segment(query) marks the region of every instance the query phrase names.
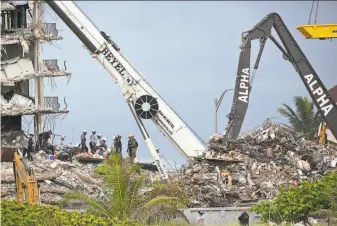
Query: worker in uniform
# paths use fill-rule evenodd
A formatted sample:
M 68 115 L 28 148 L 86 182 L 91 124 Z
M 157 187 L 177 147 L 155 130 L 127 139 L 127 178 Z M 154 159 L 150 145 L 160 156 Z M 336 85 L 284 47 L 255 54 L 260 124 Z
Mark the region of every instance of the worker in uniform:
M 97 144 L 96 130 L 92 130 L 92 135 L 90 136 L 90 140 L 89 145 L 91 152 L 95 152 L 95 148 Z
M 243 208 L 242 213 L 239 217 L 238 219 L 241 226 L 248 226 L 249 224 L 249 215 L 247 214 L 245 208 L 244 210 Z
M 29 136 L 27 138 L 24 143 L 23 156 L 24 158 L 27 152 L 27 155 L 28 161 L 32 161 L 33 160 L 32 155 L 32 153 L 34 149 L 35 144 L 34 140 L 34 136 L 33 134 L 29 134 Z
M 50 129 L 49 131 L 45 132 L 39 134 L 38 139 L 39 143 L 39 147 L 40 149 L 44 149 L 48 141 L 51 137 L 53 133 L 52 132 Z
M 63 135 L 62 134 L 59 145 L 59 150 L 63 150 L 65 146 L 65 136 Z
M 83 130 L 83 132 L 81 136 L 81 151 L 82 153 L 86 151 L 88 149 L 86 145 L 86 137 L 87 131 L 85 130 Z
M 102 141 L 102 135 L 101 134 L 97 134 L 97 142 L 96 146 L 100 146 Z
M 103 150 L 106 151 L 108 147 L 107 146 L 106 141 L 107 141 L 105 137 L 103 137 L 101 143 L 102 144 L 100 146 L 105 149 Z
M 116 152 L 118 155 L 122 155 L 122 140 L 121 142 L 122 136 L 118 135 L 114 138 L 114 148 Z
M 133 134 L 132 133 L 129 137 L 128 146 L 128 154 L 132 161 L 133 160 L 136 158 L 137 147 L 138 149 L 138 143 L 136 139 L 135 139 Z

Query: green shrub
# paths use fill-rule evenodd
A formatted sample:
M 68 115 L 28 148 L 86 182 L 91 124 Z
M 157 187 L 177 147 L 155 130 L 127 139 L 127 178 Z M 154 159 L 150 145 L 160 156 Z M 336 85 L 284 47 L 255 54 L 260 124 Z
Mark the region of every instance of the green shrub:
M 85 213 L 81 213 L 77 211 L 73 212 L 68 212 L 55 207 L 44 206 L 24 204 L 11 200 L 1 200 L 1 225 L 10 226 L 115 226 L 138 225 L 134 222 L 126 221 L 122 222 L 116 218 L 108 220 L 104 218 Z
M 335 210 L 336 204 L 333 197 L 336 195 L 337 185 L 337 171 L 329 175 L 324 177 L 317 181 L 311 183 L 310 181 L 304 181 L 297 186 L 291 187 L 289 190 L 281 189 L 280 192 L 273 201 L 266 201 L 253 206 L 251 210 L 261 214 L 261 218 L 263 222 L 271 221 L 277 223 L 284 221 L 293 223 L 301 221 L 306 214 L 310 214 L 323 208 L 329 208 Z

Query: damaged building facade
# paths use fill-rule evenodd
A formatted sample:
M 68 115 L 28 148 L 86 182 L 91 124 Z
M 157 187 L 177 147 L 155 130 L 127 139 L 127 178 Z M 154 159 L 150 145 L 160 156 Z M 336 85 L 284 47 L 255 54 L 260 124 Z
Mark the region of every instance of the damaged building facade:
M 2 148 L 9 145 L 14 140 L 22 140 L 23 133 L 22 128 L 22 117 L 25 115 L 34 115 L 34 130 L 35 134 L 41 133 L 45 129 L 43 118 L 45 114 L 67 113 L 67 109 L 60 109 L 60 105 L 57 97 L 43 97 L 43 78 L 63 76 L 70 76 L 69 72 L 60 69 L 55 59 L 45 60 L 41 60 L 42 51 L 41 44 L 63 39 L 57 35 L 56 23 L 44 23 L 43 18 L 43 13 L 46 8 L 41 2 L 33 1 L 1 1 L 1 126 Z

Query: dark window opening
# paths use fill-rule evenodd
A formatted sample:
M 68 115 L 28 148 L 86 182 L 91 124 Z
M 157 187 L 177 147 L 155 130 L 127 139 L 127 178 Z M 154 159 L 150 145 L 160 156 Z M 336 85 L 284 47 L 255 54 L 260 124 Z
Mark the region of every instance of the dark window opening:
M 19 131 L 21 130 L 22 124 L 21 116 L 1 116 L 1 132 Z
M 1 17 L 2 20 L 1 29 L 4 30 L 18 29 L 27 28 L 27 9 L 29 8 L 28 4 L 23 4 L 25 5 L 18 5 L 14 7 L 17 9 L 13 10 L 8 10 L 2 11 Z

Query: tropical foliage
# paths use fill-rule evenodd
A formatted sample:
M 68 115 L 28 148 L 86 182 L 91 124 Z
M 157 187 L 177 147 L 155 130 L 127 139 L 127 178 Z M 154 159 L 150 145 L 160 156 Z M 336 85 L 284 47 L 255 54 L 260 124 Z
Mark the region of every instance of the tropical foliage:
M 176 207 L 178 208 L 182 208 L 188 205 L 189 201 L 189 195 L 187 190 L 185 186 L 179 181 L 170 181 L 169 183 L 165 184 L 161 183 L 159 180 L 155 180 L 152 185 L 152 190 L 146 193 L 142 198 L 142 200 L 146 202 L 148 200 L 150 200 L 158 196 L 163 195 L 171 197 L 178 197 L 180 201 L 177 205 Z
M 134 222 L 128 221 L 121 222 L 118 218 L 113 218 L 107 219 L 100 217 L 95 216 L 90 214 L 77 212 L 68 212 L 60 209 L 56 207 L 51 207 L 25 204 L 19 203 L 13 200 L 1 200 L 1 225 L 12 226 L 79 226 L 111 226 L 115 225 L 124 226 L 134 226 L 138 225 Z
M 314 133 L 318 131 L 317 130 L 321 121 L 319 114 L 315 111 L 314 107 L 314 103 L 308 100 L 308 99 L 309 98 L 296 96 L 294 99 L 295 109 L 292 109 L 289 105 L 283 104 L 283 108 L 279 108 L 278 111 L 281 115 L 287 118 L 290 124 L 293 128 L 295 131 L 300 132 L 307 134 L 307 138 L 309 139 L 313 139 L 314 135 Z
M 337 214 L 337 201 L 336 203 L 337 192 L 336 188 L 337 182 L 337 171 L 329 175 L 324 177 L 319 180 L 314 182 L 304 181 L 298 186 L 294 186 L 287 190 L 282 189 L 275 199 L 272 201 L 265 201 L 260 204 L 253 206 L 251 210 L 261 214 L 262 221 L 266 222 L 271 221 L 276 223 L 280 223 L 284 221 L 291 223 L 295 223 L 303 220 L 307 216 L 311 214 L 319 214 L 323 215 L 329 212 L 331 219 Z
M 151 196 L 151 199 L 145 199 L 140 196 L 139 192 L 144 180 L 144 175 L 140 173 L 140 166 L 122 158 L 116 154 L 112 154 L 96 171 L 103 176 L 105 184 L 104 185 L 107 191 L 107 201 L 91 198 L 81 193 L 69 193 L 65 195 L 65 198 L 61 205 L 64 205 L 73 200 L 78 200 L 85 203 L 90 207 L 88 211 L 92 214 L 112 219 L 117 218 L 122 221 L 129 220 L 140 220 L 147 221 L 150 217 L 166 213 L 174 214 L 175 216 L 179 215 L 183 218 L 185 217 L 183 213 L 176 208 L 178 207 L 182 207 L 180 198 L 160 195 L 155 196 Z

